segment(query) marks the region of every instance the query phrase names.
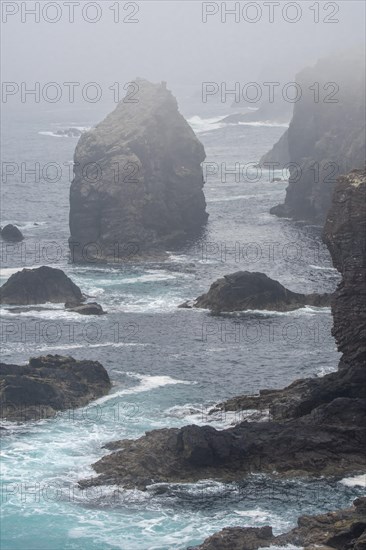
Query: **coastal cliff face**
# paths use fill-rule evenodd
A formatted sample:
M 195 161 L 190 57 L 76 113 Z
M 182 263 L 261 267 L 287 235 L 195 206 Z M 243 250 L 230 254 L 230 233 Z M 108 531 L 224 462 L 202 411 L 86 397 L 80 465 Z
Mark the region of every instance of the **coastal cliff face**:
M 343 277 L 333 301 L 334 333 L 343 356 L 338 371 L 319 378 L 298 380 L 283 390 L 263 390 L 259 396 L 241 396 L 218 407 L 225 410 L 246 411 L 250 409 L 269 409 L 271 420 L 267 422 L 243 422 L 226 430 L 219 431 L 209 426 L 188 426 L 177 428 L 155 430 L 136 440 L 122 440 L 105 446 L 115 452 L 104 457 L 93 466 L 99 477 L 81 481 L 82 486 L 105 484 L 119 484 L 125 487 L 145 489 L 150 484 L 160 482 L 191 482 L 209 478 L 234 481 L 252 472 L 279 473 L 286 476 L 297 475 L 342 475 L 363 472 L 366 466 L 366 379 L 364 334 L 366 330 L 365 271 L 365 220 L 366 172 L 354 171 L 339 180 L 325 228 L 325 237 L 335 262 Z
M 203 190 L 203 174 L 201 164 L 205 158 L 205 151 L 187 122 L 179 112 L 176 100 L 163 84 L 153 84 L 145 80 L 136 79 L 137 92 L 127 95 L 110 115 L 93 129 L 82 135 L 76 148 L 74 160 L 74 177 L 70 192 L 70 247 L 73 260 L 114 259 L 128 254 L 132 242 L 135 254 L 172 244 L 198 232 L 207 219 L 206 206 Z
M 330 205 L 336 178 L 354 168 L 363 168 L 365 163 L 365 97 L 363 92 L 365 77 L 365 58 L 363 54 L 346 53 L 335 57 L 320 60 L 313 68 L 307 68 L 298 74 L 296 80 L 302 91 L 301 99 L 295 103 L 293 117 L 287 131 L 274 148 L 261 159 L 260 164 L 275 162 L 281 167 L 290 162 L 295 164 L 290 170 L 289 184 L 286 194 L 285 203 L 272 208 L 271 213 L 282 216 L 315 221 L 323 224 Z
M 336 340 L 339 351 L 343 353 L 339 368 L 351 368 L 357 365 L 366 368 L 366 171 L 355 170 L 338 180 L 333 197 L 332 206 L 329 212 L 324 229 L 323 237 L 330 251 L 334 265 L 342 275 L 342 279 L 332 300 L 332 310 L 334 322 L 332 333 Z

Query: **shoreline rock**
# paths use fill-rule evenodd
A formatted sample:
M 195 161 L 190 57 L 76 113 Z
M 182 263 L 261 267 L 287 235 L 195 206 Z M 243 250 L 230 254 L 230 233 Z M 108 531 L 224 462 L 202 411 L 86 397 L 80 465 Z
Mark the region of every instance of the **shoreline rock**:
M 290 291 L 278 282 L 259 272 L 238 271 L 217 280 L 212 284 L 208 292 L 198 297 L 192 304 L 186 302 L 177 307 L 190 308 L 200 308 L 209 309 L 215 313 L 254 310 L 291 311 L 309 305 L 317 307 L 330 307 L 331 294 L 302 294 Z
M 98 361 L 84 360 L 80 361 L 68 356 L 48 355 L 30 359 L 28 365 L 15 365 L 0 363 L 0 401 L 1 419 L 17 421 L 37 420 L 54 416 L 59 411 L 84 406 L 94 400 L 107 394 L 112 386 L 107 371 Z
M 257 550 L 261 548 L 267 548 L 273 545 L 284 546 L 291 544 L 307 550 L 330 550 L 334 549 L 341 550 L 366 550 L 366 497 L 361 497 L 354 500 L 353 506 L 347 509 L 311 516 L 307 515 L 299 517 L 297 527 L 286 533 L 277 536 L 273 535 L 272 527 L 268 526 L 257 528 L 235 527 L 225 528 L 219 532 L 209 537 L 200 545 L 186 549 L 189 550 Z
M 73 261 L 100 262 L 121 260 L 132 255 L 137 256 L 180 243 L 199 235 L 208 218 L 203 190 L 203 172 L 201 164 L 205 158 L 204 148 L 185 119 L 179 112 L 176 100 L 164 83 L 154 84 L 142 79 L 136 79 L 136 100 L 130 101 L 128 97 L 121 101 L 113 112 L 94 128 L 84 133 L 80 138 L 75 151 L 74 177 L 70 191 L 70 235 L 69 244 Z M 94 166 L 94 172 L 85 173 L 85 166 Z

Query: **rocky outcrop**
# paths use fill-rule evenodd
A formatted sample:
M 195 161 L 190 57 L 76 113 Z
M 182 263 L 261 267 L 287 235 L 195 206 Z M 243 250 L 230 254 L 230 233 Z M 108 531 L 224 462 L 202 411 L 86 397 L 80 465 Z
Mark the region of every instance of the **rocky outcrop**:
M 312 516 L 300 516 L 297 527 L 286 533 L 275 537 L 270 526 L 258 528 L 233 527 L 224 529 L 208 538 L 204 543 L 188 550 L 254 550 L 276 546 L 284 547 L 290 544 L 306 550 L 366 550 L 366 498 L 362 497 L 355 500 L 352 507 L 348 509 Z
M 209 309 L 217 313 L 222 312 L 227 312 L 251 310 L 260 310 L 289 311 L 309 305 L 320 307 L 330 306 L 330 294 L 311 294 L 307 295 L 293 292 L 287 289 L 277 281 L 273 280 L 263 273 L 257 272 L 240 271 L 235 273 L 224 276 L 213 283 L 207 293 L 200 296 L 194 301 L 191 307 Z M 179 307 L 190 307 L 187 302 Z
M 70 249 L 74 261 L 118 260 L 129 255 L 132 247 L 135 255 L 172 245 L 198 233 L 207 219 L 203 189 L 203 173 L 201 164 L 205 158 L 205 152 L 190 126 L 179 112 L 176 100 L 164 84 L 154 84 L 138 78 L 135 92 L 127 96 L 105 120 L 81 136 L 75 151 L 74 179 L 70 191 Z
M 15 226 L 11 224 L 8 224 L 1 229 L 0 234 L 1 238 L 5 240 L 6 241 L 14 242 L 18 242 L 23 241 L 24 237 L 20 230 Z
M 181 428 L 161 429 L 148 432 L 138 440 L 121 440 L 105 447 L 114 451 L 92 465 L 98 476 L 81 482 L 82 487 L 117 484 L 127 488 L 137 488 L 145 490 L 148 485 L 165 482 L 192 483 L 204 479 L 213 479 L 223 481 L 235 481 L 251 473 L 256 472 L 286 476 L 311 475 L 342 475 L 348 473 L 365 471 L 366 463 L 366 399 L 338 399 L 329 404 L 318 407 L 308 415 L 284 422 L 243 422 L 230 429 L 219 431 L 212 427 L 191 425 Z
M 296 77 L 303 95 L 295 105 L 293 117 L 288 130 L 271 152 L 261 159 L 260 164 L 272 161 L 279 162 L 278 169 L 289 161 L 294 164 L 290 169 L 290 176 L 284 204 L 272 208 L 271 213 L 282 216 L 308 220 L 323 223 L 330 206 L 333 191 L 338 176 L 354 168 L 363 168 L 365 163 L 365 57 L 363 53 L 349 52 L 318 61 L 315 67 L 305 69 Z
M 360 340 L 366 329 L 364 290 L 365 242 L 365 173 L 353 172 L 339 181 L 325 228 L 325 237 L 334 259 L 335 266 L 341 271 L 342 281 L 333 300 L 334 332 L 340 350 L 343 354 L 338 371 L 324 377 L 297 381 L 283 390 L 263 390 L 259 397 L 245 396 L 236 401 L 228 402 L 221 407 L 232 410 L 269 408 L 272 416 L 270 422 L 243 422 L 230 429 L 219 431 L 209 426 L 187 426 L 179 428 L 155 430 L 135 441 L 123 440 L 106 446 L 114 453 L 104 457 L 93 466 L 99 477 L 83 481 L 83 485 L 113 484 L 144 489 L 148 485 L 159 482 L 193 482 L 201 479 L 236 480 L 251 472 L 277 473 L 281 475 L 341 475 L 366 471 L 366 378 L 364 341 Z M 351 298 L 350 305 L 343 296 Z M 351 299 L 354 291 L 355 299 Z
M 12 275 L 8 280 L 0 289 L 0 303 L 11 305 L 24 305 L 41 304 L 49 302 L 54 303 L 63 303 L 67 301 L 81 302 L 85 299 L 80 289 L 62 270 L 45 266 L 34 269 L 24 269 Z
M 49 355 L 30 359 L 28 365 L 22 365 L 0 364 L 0 407 L 2 419 L 17 421 L 36 420 L 52 416 L 58 411 L 86 405 L 91 401 L 108 393 L 111 387 L 111 383 L 107 372 L 99 362 L 86 360 L 78 361 L 70 357 L 65 357 L 57 355 Z

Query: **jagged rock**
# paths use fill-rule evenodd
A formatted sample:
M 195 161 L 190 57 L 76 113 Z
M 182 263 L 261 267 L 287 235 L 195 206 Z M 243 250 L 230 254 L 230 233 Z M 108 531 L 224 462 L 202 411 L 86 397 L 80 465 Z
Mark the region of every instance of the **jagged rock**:
M 217 430 L 210 426 L 186 426 L 182 428 L 160 429 L 149 432 L 137 440 L 122 440 L 109 446 L 114 452 L 92 465 L 99 477 L 80 481 L 82 487 L 116 484 L 128 488 L 138 488 L 142 490 L 154 483 L 192 483 L 204 479 L 213 479 L 221 481 L 234 481 L 254 472 L 272 474 L 274 471 L 283 476 L 312 475 L 342 475 L 364 470 L 366 466 L 366 400 L 349 399 L 339 401 L 329 412 L 315 409 L 311 414 L 295 419 L 282 422 L 244 422 L 225 430 Z
M 81 303 L 84 299 L 80 289 L 62 270 L 46 266 L 42 266 L 34 269 L 24 269 L 12 275 L 8 280 L 0 289 L 0 303 L 11 305 L 25 305 L 40 304 L 48 302 L 57 303 L 63 303 L 70 300 Z
M 99 362 L 86 360 L 78 361 L 70 357 L 65 357 L 58 355 L 48 355 L 30 359 L 28 365 L 13 365 L 0 363 L 0 402 L 1 418 L 14 421 L 21 421 L 45 418 L 53 415 L 58 411 L 83 406 L 95 399 L 107 394 L 111 386 L 110 380 L 107 372 Z
M 289 185 L 286 192 L 285 204 L 272 208 L 271 213 L 281 216 L 310 220 L 323 223 L 330 206 L 337 177 L 353 168 L 363 168 L 365 163 L 365 56 L 362 52 L 349 52 L 320 60 L 314 67 L 305 69 L 296 76 L 302 91 L 302 98 L 295 104 L 293 117 L 288 130 L 270 152 L 261 159 L 261 166 L 265 162 L 279 162 L 279 168 L 289 161 L 294 164 L 290 169 Z M 319 83 L 319 99 L 314 88 L 314 83 Z
M 298 526 L 286 533 L 274 537 L 271 526 L 256 528 L 234 527 L 226 528 L 208 538 L 200 545 L 187 550 L 254 550 L 276 546 L 285 547 L 290 544 L 306 550 L 365 550 L 366 520 L 365 504 L 366 498 L 357 498 L 349 509 L 312 516 L 301 516 L 298 520 Z
M 178 109 L 176 100 L 164 84 L 154 84 L 139 78 L 136 82 L 138 89 L 133 102 L 128 95 L 105 120 L 81 136 L 75 151 L 74 179 L 70 190 L 70 248 L 73 259 L 88 261 L 108 260 L 115 261 L 125 256 L 142 254 L 154 249 L 170 246 L 181 240 L 198 233 L 207 219 L 203 189 L 203 173 L 201 165 L 205 157 L 205 150 Z
M 11 224 L 8 224 L 2 228 L 0 234 L 2 239 L 13 242 L 18 242 L 23 241 L 24 237 L 20 230 L 15 226 Z
M 106 313 L 103 309 L 102 306 L 95 302 L 90 302 L 83 304 L 76 304 L 71 302 L 65 304 L 65 309 L 74 312 L 84 315 L 103 315 Z
M 209 309 L 216 312 L 227 312 L 262 309 L 262 310 L 289 311 L 309 305 L 320 307 L 330 306 L 331 294 L 311 294 L 307 295 L 293 292 L 287 289 L 277 281 L 273 280 L 263 273 L 255 272 L 240 271 L 235 273 L 224 276 L 213 283 L 207 293 L 202 295 L 195 300 L 192 307 Z M 189 302 L 186 302 L 179 307 L 190 308 Z

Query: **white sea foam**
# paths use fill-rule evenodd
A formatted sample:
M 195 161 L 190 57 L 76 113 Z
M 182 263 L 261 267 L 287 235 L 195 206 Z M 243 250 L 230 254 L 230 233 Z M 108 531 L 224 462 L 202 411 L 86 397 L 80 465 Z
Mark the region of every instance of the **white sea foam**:
M 234 426 L 239 423 L 245 421 L 267 421 L 269 418 L 269 410 L 261 411 L 251 409 L 240 411 L 223 411 L 219 410 L 215 411 L 211 414 L 209 414 L 213 407 L 187 403 L 189 404 L 173 406 L 165 411 L 165 415 L 168 416 L 183 419 L 187 422 L 198 425 L 211 425 L 218 429 L 225 429 Z
M 68 137 L 79 139 L 80 136 L 70 136 L 63 134 L 59 134 L 55 131 L 39 131 L 38 134 L 41 135 L 59 138 L 70 138 Z M 73 128 L 79 130 L 80 132 L 84 132 L 90 130 L 90 127 L 78 126 L 72 126 L 69 128 Z M 59 128 L 61 129 L 68 130 L 68 128 Z
M 200 133 L 213 131 L 223 127 L 226 124 L 221 122 L 224 117 L 221 116 L 204 119 L 197 115 L 188 119 L 188 122 L 192 128 L 196 133 Z
M 264 127 L 282 127 L 287 128 L 289 127 L 289 123 L 283 123 L 271 121 L 256 121 L 254 122 L 239 122 L 238 124 L 243 126 Z
M 180 384 L 189 385 L 194 384 L 194 382 L 183 380 L 175 379 L 169 376 L 163 375 L 153 376 L 127 372 L 126 374 L 130 377 L 134 378 L 140 381 L 139 384 L 130 388 L 123 389 L 116 392 L 100 398 L 93 403 L 101 405 L 100 404 L 124 395 L 136 394 L 141 392 L 150 391 L 168 385 L 175 385 Z
M 301 315 L 305 315 L 322 313 L 331 311 L 330 307 L 316 307 L 304 306 L 304 307 L 296 309 L 289 311 L 283 311 L 264 310 L 256 310 L 258 309 L 240 311 L 230 312 L 225 313 L 225 315 L 236 316 L 246 314 L 262 315 L 271 316 L 280 316 Z
M 360 475 L 343 478 L 341 481 L 342 484 L 348 487 L 361 487 L 366 488 L 366 474 L 362 474 Z
M 59 350 L 63 351 L 77 349 L 99 348 L 103 347 L 112 348 L 128 347 L 143 346 L 149 345 L 148 344 L 129 342 L 108 342 L 92 344 L 90 343 L 84 342 L 81 344 L 67 344 L 59 346 L 56 345 L 39 347 L 37 351 L 43 352 L 50 351 Z
M 336 268 L 330 266 L 326 267 L 327 266 L 322 266 L 314 265 L 310 264 L 309 266 L 310 268 L 319 270 L 326 271 L 337 272 Z

